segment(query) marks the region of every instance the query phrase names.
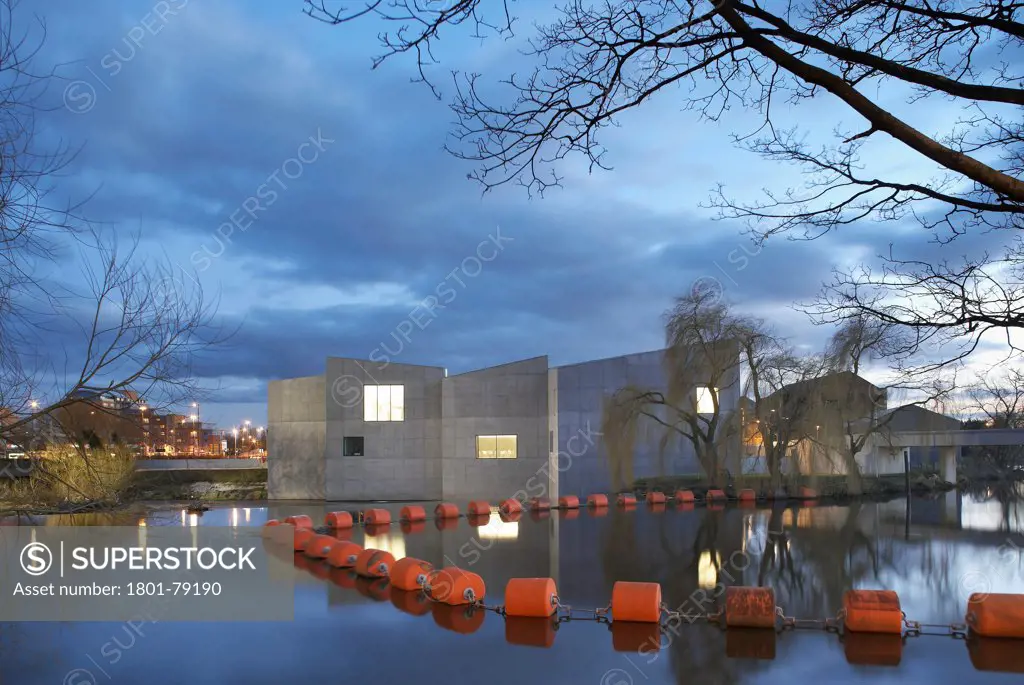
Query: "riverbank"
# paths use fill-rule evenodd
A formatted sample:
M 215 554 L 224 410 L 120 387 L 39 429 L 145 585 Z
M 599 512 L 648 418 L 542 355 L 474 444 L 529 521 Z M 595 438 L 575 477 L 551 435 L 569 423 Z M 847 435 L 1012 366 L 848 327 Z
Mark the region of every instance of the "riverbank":
M 156 501 L 161 500 L 193 500 L 207 502 L 251 500 L 267 500 L 267 469 L 258 469 L 200 469 L 165 471 L 140 471 L 135 474 L 128 494 L 131 499 Z

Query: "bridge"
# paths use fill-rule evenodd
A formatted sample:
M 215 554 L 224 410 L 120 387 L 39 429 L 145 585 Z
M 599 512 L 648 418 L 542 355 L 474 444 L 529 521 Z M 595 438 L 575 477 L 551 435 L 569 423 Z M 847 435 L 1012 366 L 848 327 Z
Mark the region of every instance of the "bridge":
M 891 450 L 890 456 L 895 457 L 903 448 L 912 447 L 938 448 L 940 456 L 940 473 L 944 480 L 955 483 L 957 478 L 957 460 L 960 446 L 1024 446 L 1024 429 L 968 429 L 966 430 L 920 431 L 882 431 L 873 436 L 873 444 L 877 451 Z M 901 458 L 898 471 L 902 471 L 903 466 Z

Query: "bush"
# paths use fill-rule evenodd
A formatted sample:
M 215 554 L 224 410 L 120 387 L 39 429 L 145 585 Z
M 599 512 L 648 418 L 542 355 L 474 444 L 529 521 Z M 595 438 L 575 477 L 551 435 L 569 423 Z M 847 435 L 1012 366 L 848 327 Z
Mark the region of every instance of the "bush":
M 108 503 L 119 501 L 121 497 L 130 487 L 134 471 L 134 463 L 130 450 L 123 447 L 115 447 L 104 449 L 90 449 L 83 453 L 72 445 L 54 445 L 41 452 L 29 476 L 12 482 L 5 497 L 11 504 L 29 507 L 39 507 L 96 502 Z

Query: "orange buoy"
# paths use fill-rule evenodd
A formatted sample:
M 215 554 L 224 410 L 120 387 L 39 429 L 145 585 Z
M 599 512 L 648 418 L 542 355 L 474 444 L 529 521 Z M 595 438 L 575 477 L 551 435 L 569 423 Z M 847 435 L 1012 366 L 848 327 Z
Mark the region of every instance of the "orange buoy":
M 430 612 L 433 604 L 433 602 L 420 591 L 404 591 L 394 585 L 390 595 L 391 603 L 402 612 L 415 616 L 422 616 Z
M 764 628 L 775 628 L 776 622 L 776 606 L 773 588 L 731 586 L 726 589 L 725 604 L 725 618 L 727 627 Z
M 576 509 L 558 509 L 559 518 L 563 520 L 572 520 L 578 518 L 580 514 L 580 509 L 576 508 Z
M 452 530 L 457 529 L 459 524 L 459 518 L 435 518 L 434 522 L 436 527 L 439 531 Z
M 559 497 L 559 508 L 566 509 L 578 509 L 580 505 L 579 498 L 573 495 L 567 495 Z
M 751 628 L 731 628 L 726 631 L 726 654 L 728 658 L 747 659 L 772 660 L 776 658 L 776 643 L 777 633 L 773 630 L 762 630 Z
M 817 491 L 811 488 L 807 487 L 801 487 L 799 491 L 799 499 L 811 500 L 816 499 L 820 496 Z
M 313 535 L 307 542 L 303 550 L 307 556 L 317 559 L 325 559 L 328 555 L 330 551 L 338 542 L 333 536 L 325 535 Z
M 490 519 L 490 512 L 481 515 L 471 514 L 467 515 L 467 522 L 472 527 L 480 527 L 488 524 Z
M 723 500 L 728 499 L 724 491 L 720 489 L 709 489 L 706 494 L 706 500 L 710 501 L 717 500 Z
M 284 521 L 284 522 L 293 526 L 298 530 L 303 528 L 312 529 L 313 527 L 312 519 L 306 515 L 288 516 Z
M 508 581 L 505 591 L 505 612 L 507 616 L 534 617 L 550 617 L 556 610 L 558 605 L 556 585 L 552 578 L 513 578 Z
M 354 568 L 358 557 L 364 550 L 360 545 L 349 542 L 336 542 L 326 557 L 327 564 L 333 567 L 340 568 Z
M 462 634 L 470 634 L 476 632 L 482 626 L 487 611 L 476 606 L 466 605 L 451 605 L 443 603 L 432 603 L 432 615 L 436 624 L 441 627 Z
M 556 633 L 554 620 L 547 618 L 513 616 L 505 616 L 505 633 L 506 641 L 510 644 L 535 647 L 548 648 L 553 645 Z
M 608 497 L 604 494 L 592 494 L 587 497 L 587 506 L 599 508 L 608 506 Z
M 613 620 L 610 627 L 612 638 L 613 650 L 617 652 L 631 652 L 643 655 L 651 654 L 660 651 L 661 643 L 661 627 L 659 623 L 643 622 L 635 622 L 620 620 Z
M 521 518 L 522 510 L 514 512 L 510 512 L 500 511 L 499 514 L 500 520 L 507 523 L 510 522 L 517 522 Z
M 336 585 L 345 589 L 354 589 L 358 578 L 354 571 L 348 568 L 332 568 L 329 572 L 329 580 Z
M 306 544 L 314 537 L 318 534 L 311 528 L 296 528 L 294 534 L 293 549 L 297 552 L 304 552 Z
M 388 525 L 391 521 L 391 516 L 388 510 L 380 508 L 366 510 L 363 515 L 363 521 L 367 526 Z
M 845 592 L 843 597 L 844 627 L 849 630 L 855 632 L 902 634 L 903 624 L 903 616 L 898 595 L 894 591 L 882 590 L 850 590 Z
M 646 496 L 646 502 L 649 504 L 664 504 L 666 501 L 666 497 L 664 493 L 659 491 L 649 491 Z
M 387 578 L 370 578 L 358 577 L 355 584 L 356 590 L 362 595 L 376 601 L 386 601 L 389 599 L 392 587 Z
M 434 569 L 431 563 L 411 557 L 405 557 L 394 562 L 389 574 L 392 584 L 400 590 L 407 591 L 421 590 L 426 581 L 427 577 Z
M 492 512 L 489 503 L 483 500 L 474 500 L 469 503 L 467 509 L 467 514 L 479 516 L 488 515 Z
M 614 621 L 625 621 L 659 623 L 662 614 L 661 589 L 660 585 L 656 583 L 617 581 L 613 587 L 611 606 Z
M 546 497 L 535 497 L 530 499 L 530 509 L 540 511 L 549 510 L 551 506 L 550 500 Z
M 425 529 L 425 521 L 401 521 L 400 526 L 402 533 L 408 535 L 423 532 Z
M 619 493 L 617 497 L 617 504 L 620 506 L 632 506 L 636 505 L 636 498 L 634 494 L 630 493 Z
M 332 529 L 342 529 L 351 528 L 353 525 L 353 519 L 351 513 L 346 511 L 339 511 L 337 512 L 331 512 L 325 515 L 325 525 Z
M 512 498 L 507 498 L 499 506 L 499 513 L 508 514 L 517 514 L 522 512 L 523 508 L 521 503 L 518 499 Z
M 972 632 L 984 637 L 1013 638 L 1024 638 L 1024 595 L 1014 594 L 995 594 L 973 593 L 968 600 L 965 621 Z
M 842 637 L 846 661 L 852 665 L 881 666 L 899 666 L 902 657 L 903 639 L 902 634 L 891 634 L 858 632 L 849 632 Z
M 364 550 L 357 556 L 354 567 L 357 574 L 363 577 L 372 578 L 387 577 L 391 568 L 395 562 L 393 555 L 386 551 L 369 548 Z
M 757 497 L 756 493 L 753 489 L 748 488 L 739 490 L 737 497 L 740 502 L 751 502 L 756 501 Z
M 451 503 L 444 502 L 438 504 L 435 508 L 434 513 L 435 519 L 445 519 L 458 518 L 460 514 L 457 506 Z
M 428 574 L 424 589 L 430 597 L 437 601 L 452 605 L 471 604 L 484 599 L 486 590 L 485 584 L 482 578 L 478 575 L 453 566 L 449 566 L 439 570 L 435 570 Z
M 673 498 L 677 504 L 680 503 L 692 503 L 696 500 L 693 492 L 689 490 L 679 490 L 674 493 Z
M 971 634 L 966 641 L 970 660 L 975 669 L 981 671 L 1015 673 L 1024 673 L 1024 660 L 1020 659 L 1021 651 L 1021 644 L 1018 640 L 1007 638 L 991 638 L 981 637 L 976 634 Z
M 424 508 L 418 505 L 406 505 L 400 511 L 400 521 L 407 522 L 416 522 L 425 520 L 426 516 Z

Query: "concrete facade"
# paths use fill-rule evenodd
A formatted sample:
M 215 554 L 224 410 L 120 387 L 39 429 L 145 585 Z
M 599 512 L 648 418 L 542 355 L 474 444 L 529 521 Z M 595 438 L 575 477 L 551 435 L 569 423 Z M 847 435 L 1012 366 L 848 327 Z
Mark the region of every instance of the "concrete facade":
M 666 386 L 662 350 L 552 368 L 544 356 L 451 376 L 441 367 L 375 362 L 328 357 L 324 376 L 274 381 L 269 384 L 268 463 L 268 493 L 271 499 L 319 499 L 331 501 L 415 500 L 451 500 L 487 499 L 494 504 L 507 497 L 580 495 L 609 490 L 612 476 L 601 438 L 602 415 L 605 398 L 628 384 L 663 390 Z M 658 436 L 647 435 L 639 443 L 633 471 L 634 477 L 698 472 L 691 445 L 680 440 L 661 450 Z M 401 420 L 365 420 L 366 395 L 383 392 L 372 386 L 402 386 L 405 413 Z M 515 436 L 516 458 L 478 458 L 478 436 Z M 739 402 L 739 385 L 738 380 L 719 390 L 721 406 L 727 411 Z

